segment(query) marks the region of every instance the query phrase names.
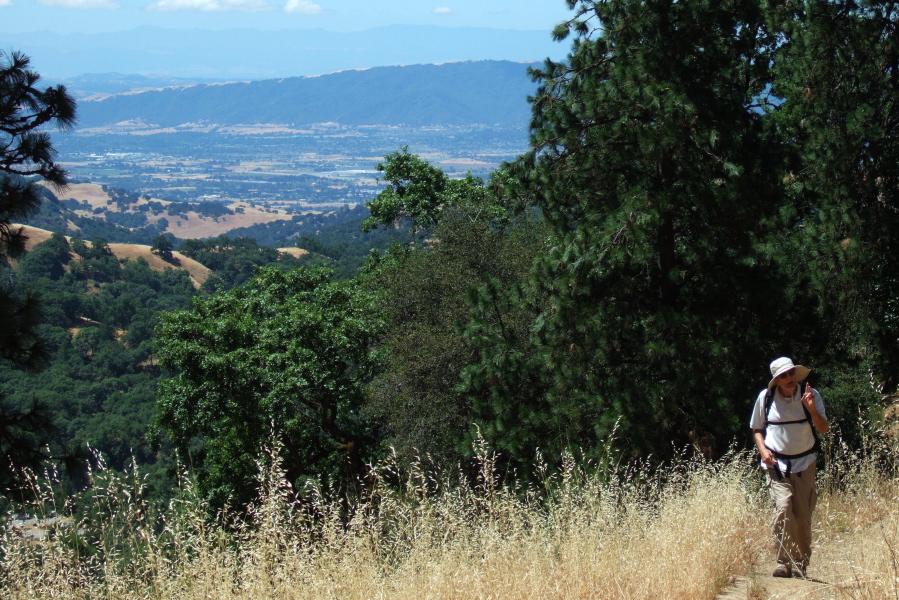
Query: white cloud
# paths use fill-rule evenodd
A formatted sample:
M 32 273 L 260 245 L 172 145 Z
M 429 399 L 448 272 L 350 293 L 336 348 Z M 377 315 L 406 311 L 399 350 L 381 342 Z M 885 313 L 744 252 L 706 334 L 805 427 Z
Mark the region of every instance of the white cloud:
M 0 0 L 0 8 L 5 7 L 13 5 L 12 4 L 11 0 Z
M 85 10 L 100 9 L 105 9 L 110 10 L 119 8 L 122 6 L 111 0 L 38 0 L 39 3 L 45 6 L 55 7 L 69 9 L 81 9 Z
M 437 7 L 432 10 L 433 14 L 442 15 L 446 15 L 453 14 L 453 10 L 449 7 Z
M 159 0 L 145 8 L 150 11 L 183 11 L 216 12 L 260 12 L 273 10 L 274 6 L 266 0 Z
M 290 13 L 308 15 L 315 15 L 324 14 L 326 11 L 318 4 L 310 0 L 288 0 L 287 4 L 283 7 L 285 12 Z

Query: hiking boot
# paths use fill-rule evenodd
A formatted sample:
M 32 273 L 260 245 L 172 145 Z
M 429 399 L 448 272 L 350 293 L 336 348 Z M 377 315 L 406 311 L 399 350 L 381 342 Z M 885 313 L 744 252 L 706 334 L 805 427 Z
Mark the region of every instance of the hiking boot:
M 773 577 L 786 578 L 791 578 L 792 572 L 790 565 L 778 565 L 772 575 Z

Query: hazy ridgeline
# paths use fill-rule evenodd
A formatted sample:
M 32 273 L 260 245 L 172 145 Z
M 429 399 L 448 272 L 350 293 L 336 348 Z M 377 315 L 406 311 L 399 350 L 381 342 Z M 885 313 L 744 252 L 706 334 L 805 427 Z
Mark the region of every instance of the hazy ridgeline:
M 260 501 L 245 514 L 210 521 L 188 478 L 180 480 L 180 493 L 164 507 L 152 506 L 142 494 L 142 476 L 95 470 L 92 507 L 86 517 L 39 540 L 27 539 L 17 529 L 7 529 L 0 540 L 2 598 L 192 599 L 311 598 L 533 598 L 712 599 L 737 576 L 748 574 L 759 555 L 767 556 L 768 504 L 754 458 L 741 452 L 716 461 L 682 457 L 656 471 L 639 465 L 599 468 L 566 456 L 561 471 L 550 473 L 539 457 L 535 463 L 536 482 L 525 486 L 499 477 L 492 453 L 482 443 L 475 448 L 479 473 L 470 485 L 450 475 L 436 475 L 419 463 L 402 473 L 392 461 L 374 466 L 362 484 L 366 491 L 354 501 L 331 500 L 326 489 L 310 487 L 297 493 L 286 481 L 280 468 L 259 467 Z M 853 554 L 852 577 L 819 583 L 808 598 L 895 598 L 897 583 L 896 545 L 899 541 L 899 483 L 874 468 L 875 462 L 896 471 L 896 448 L 856 455 L 833 442 L 828 449 L 815 532 L 821 541 L 846 532 L 874 531 Z M 31 480 L 45 501 L 31 507 L 39 513 L 53 508 L 53 482 L 45 476 Z

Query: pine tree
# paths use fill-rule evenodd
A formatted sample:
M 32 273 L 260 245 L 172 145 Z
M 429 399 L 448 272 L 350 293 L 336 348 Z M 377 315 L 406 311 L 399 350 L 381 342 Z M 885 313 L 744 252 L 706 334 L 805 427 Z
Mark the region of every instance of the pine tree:
M 811 274 L 828 313 L 827 326 L 836 333 L 832 346 L 843 351 L 838 358 L 845 360 L 862 357 L 882 393 L 894 393 L 899 387 L 899 162 L 899 3 L 890 1 L 851 1 L 829 2 L 821 0 L 802 3 L 781 3 L 772 13 L 772 20 L 784 33 L 785 42 L 775 57 L 776 81 L 772 92 L 784 100 L 773 115 L 793 154 L 787 175 L 789 200 L 787 214 L 793 243 L 789 248 L 796 270 Z
M 38 89 L 39 75 L 29 69 L 29 59 L 22 53 L 0 51 L 0 273 L 3 277 L 0 286 L 0 359 L 28 369 L 38 369 L 45 360 L 46 352 L 36 330 L 41 317 L 37 295 L 18 289 L 10 272 L 4 272 L 8 257 L 20 255 L 26 238 L 13 223 L 24 221 L 39 209 L 42 197 L 37 181 L 44 180 L 55 186 L 63 186 L 66 182 L 65 171 L 55 163 L 55 153 L 48 133 L 41 128 L 52 124 L 63 130 L 70 128 L 75 120 L 75 102 L 63 86 Z M 28 411 L 17 411 L 5 406 L 0 392 L 0 489 L 11 489 L 17 485 L 18 470 L 25 467 L 36 467 L 45 459 L 44 446 L 51 432 L 51 418 L 37 401 Z
M 21 52 L 0 52 L 0 172 L 0 259 L 21 248 L 21 234 L 10 227 L 13 220 L 23 221 L 38 210 L 41 200 L 36 182 L 44 180 L 55 186 L 65 186 L 66 172 L 55 162 L 55 153 L 48 133 L 42 129 L 45 125 L 54 125 L 62 131 L 71 128 L 75 121 L 75 102 L 62 85 L 41 90 L 37 86 L 41 76 L 28 68 L 31 60 Z
M 534 310 L 531 341 L 504 343 L 502 334 L 484 337 L 485 359 L 470 375 L 471 385 L 490 395 L 481 418 L 491 426 L 500 444 L 527 461 L 534 448 L 600 450 L 614 427 L 636 451 L 664 453 L 684 443 L 718 451 L 743 429 L 751 394 L 774 349 L 788 335 L 802 336 L 797 303 L 781 303 L 779 270 L 759 242 L 769 236 L 782 199 L 781 168 L 783 150 L 765 118 L 776 37 L 768 30 L 761 2 L 702 0 L 606 0 L 598 2 L 569 2 L 576 16 L 554 32 L 559 39 L 574 33 L 571 52 L 564 63 L 550 62 L 532 75 L 541 84 L 532 104 L 531 149 L 508 169 L 516 184 L 506 192 L 534 203 L 554 231 L 553 250 L 535 266 L 529 290 L 507 305 L 530 303 Z M 502 305 L 503 290 L 485 290 L 482 305 Z

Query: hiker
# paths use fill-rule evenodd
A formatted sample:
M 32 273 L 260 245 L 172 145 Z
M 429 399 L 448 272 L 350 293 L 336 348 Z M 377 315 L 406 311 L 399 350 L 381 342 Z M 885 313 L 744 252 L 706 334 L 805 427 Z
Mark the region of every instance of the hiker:
M 791 358 L 781 357 L 769 364 L 772 377 L 767 387 L 758 394 L 750 422 L 756 446 L 761 456 L 761 467 L 765 470 L 768 490 L 775 507 L 772 529 L 777 551 L 777 565 L 773 577 L 805 577 L 811 554 L 811 518 L 817 499 L 815 484 L 816 464 L 819 443 L 815 431 L 825 434 L 830 431 L 821 395 L 804 382 L 811 371 L 808 367 L 793 364 Z

